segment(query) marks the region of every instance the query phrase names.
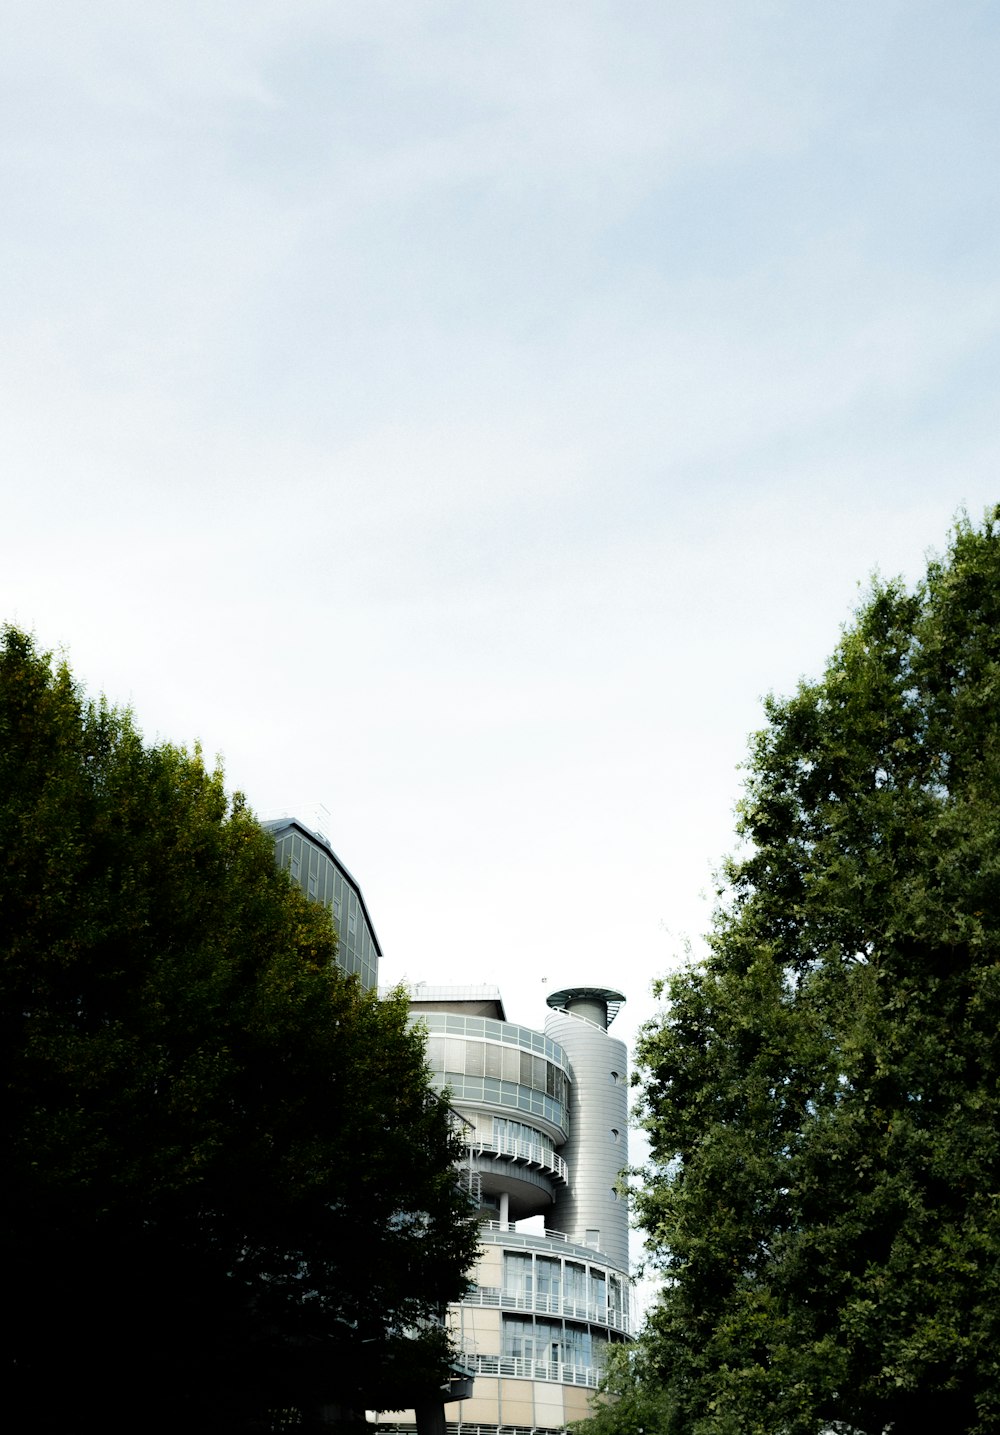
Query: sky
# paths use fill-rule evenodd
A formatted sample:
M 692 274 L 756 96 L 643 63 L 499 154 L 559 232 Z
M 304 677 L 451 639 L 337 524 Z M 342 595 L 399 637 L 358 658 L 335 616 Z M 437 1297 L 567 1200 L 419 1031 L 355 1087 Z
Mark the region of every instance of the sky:
M 657 1009 L 649 985 L 701 945 L 711 920 L 714 869 L 730 850 L 748 735 L 763 724 L 761 699 L 819 674 L 874 571 L 915 581 L 963 506 L 975 520 L 999 498 L 1000 264 L 1000 11 L 983 0 L 618 0 L 364 0 L 6 1 L 0 31 L 0 615 L 66 656 L 85 689 L 131 708 L 146 737 L 202 747 L 263 818 L 293 814 L 323 830 L 362 886 L 384 953 L 382 980 L 500 984 L 511 1019 L 542 1026 L 547 991 L 596 981 L 628 996 L 614 1031 L 629 1040 Z

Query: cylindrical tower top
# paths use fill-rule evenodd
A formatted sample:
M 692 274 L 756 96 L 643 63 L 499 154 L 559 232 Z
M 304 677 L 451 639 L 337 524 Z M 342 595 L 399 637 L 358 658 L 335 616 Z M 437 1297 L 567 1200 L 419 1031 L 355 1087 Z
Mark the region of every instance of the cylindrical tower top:
M 549 995 L 546 1004 L 555 1010 L 569 1012 L 590 1021 L 604 1029 L 609 1027 L 625 1000 L 625 995 L 615 989 L 593 986 L 583 986 L 562 989 Z

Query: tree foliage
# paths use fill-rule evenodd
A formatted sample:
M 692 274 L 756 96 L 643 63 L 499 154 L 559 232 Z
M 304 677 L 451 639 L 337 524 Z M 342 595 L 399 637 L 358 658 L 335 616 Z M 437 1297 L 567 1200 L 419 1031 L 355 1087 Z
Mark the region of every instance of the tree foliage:
M 654 1435 L 671 1427 L 676 1411 L 674 1397 L 669 1387 L 660 1378 L 651 1344 L 641 1341 L 633 1343 L 611 1343 L 605 1348 L 600 1384 L 591 1402 L 591 1416 L 571 1426 L 576 1435 L 633 1435 Z
M 653 1160 L 637 1211 L 665 1274 L 662 1296 L 648 1324 L 645 1359 L 672 1402 L 661 1428 L 676 1432 L 809 1435 L 830 1428 L 877 1432 L 925 1427 L 983 1433 L 1000 1424 L 1000 509 L 978 528 L 960 519 L 945 557 L 933 561 L 913 593 L 896 582 L 875 582 L 820 680 L 766 704 L 767 726 L 753 738 L 739 826 L 745 849 L 729 863 L 707 958 L 664 983 L 666 1006 L 641 1039 L 642 1104 Z
M 369 1400 L 388 1379 L 386 1356 L 404 1332 L 462 1289 L 476 1239 L 452 1166 L 456 1150 L 447 1112 L 429 1088 L 421 1035 L 408 1027 L 405 997 L 380 1001 L 335 965 L 336 937 L 327 910 L 308 901 L 274 865 L 273 846 L 239 796 L 228 800 L 220 771 L 207 772 L 198 753 L 142 741 L 127 713 L 85 700 L 68 672 L 9 627 L 0 645 L 0 1147 L 8 1408 L 32 1409 L 28 1429 L 265 1429 L 272 1409 Z M 436 1386 L 447 1353 L 432 1340 L 427 1378 Z

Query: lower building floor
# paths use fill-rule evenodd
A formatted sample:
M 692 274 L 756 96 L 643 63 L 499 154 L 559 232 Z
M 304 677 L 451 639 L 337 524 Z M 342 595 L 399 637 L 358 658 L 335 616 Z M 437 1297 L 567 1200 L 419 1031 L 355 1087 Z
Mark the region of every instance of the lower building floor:
M 571 1423 L 587 1418 L 598 1388 L 608 1344 L 628 1339 L 632 1328 L 630 1283 L 627 1274 L 615 1268 L 599 1250 L 570 1242 L 557 1232 L 532 1233 L 496 1221 L 483 1224 L 483 1243 L 472 1286 L 463 1301 L 449 1308 L 448 1319 L 462 1367 L 473 1377 L 470 1391 L 461 1400 L 445 1397 L 444 1418 L 449 1435 L 517 1435 L 521 1432 L 564 1432 Z M 379 1427 L 400 1432 L 414 1431 L 417 1423 L 411 1412 L 397 1412 L 380 1416 Z

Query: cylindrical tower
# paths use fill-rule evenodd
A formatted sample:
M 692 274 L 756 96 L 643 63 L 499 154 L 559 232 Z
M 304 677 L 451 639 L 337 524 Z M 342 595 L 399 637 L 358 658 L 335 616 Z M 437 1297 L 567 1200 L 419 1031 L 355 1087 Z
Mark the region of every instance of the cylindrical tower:
M 599 1248 L 620 1271 L 628 1272 L 628 1204 L 618 1188 L 619 1175 L 628 1163 L 628 1092 L 625 1043 L 609 1036 L 607 1028 L 624 1001 L 624 995 L 610 988 L 588 987 L 567 988 L 551 994 L 546 1001 L 555 1013 L 546 1021 L 545 1034 L 565 1051 L 571 1070 L 569 1138 L 562 1150 L 570 1175 L 569 1185 L 557 1191 L 554 1207 L 547 1217 L 547 1225 L 578 1243 Z

